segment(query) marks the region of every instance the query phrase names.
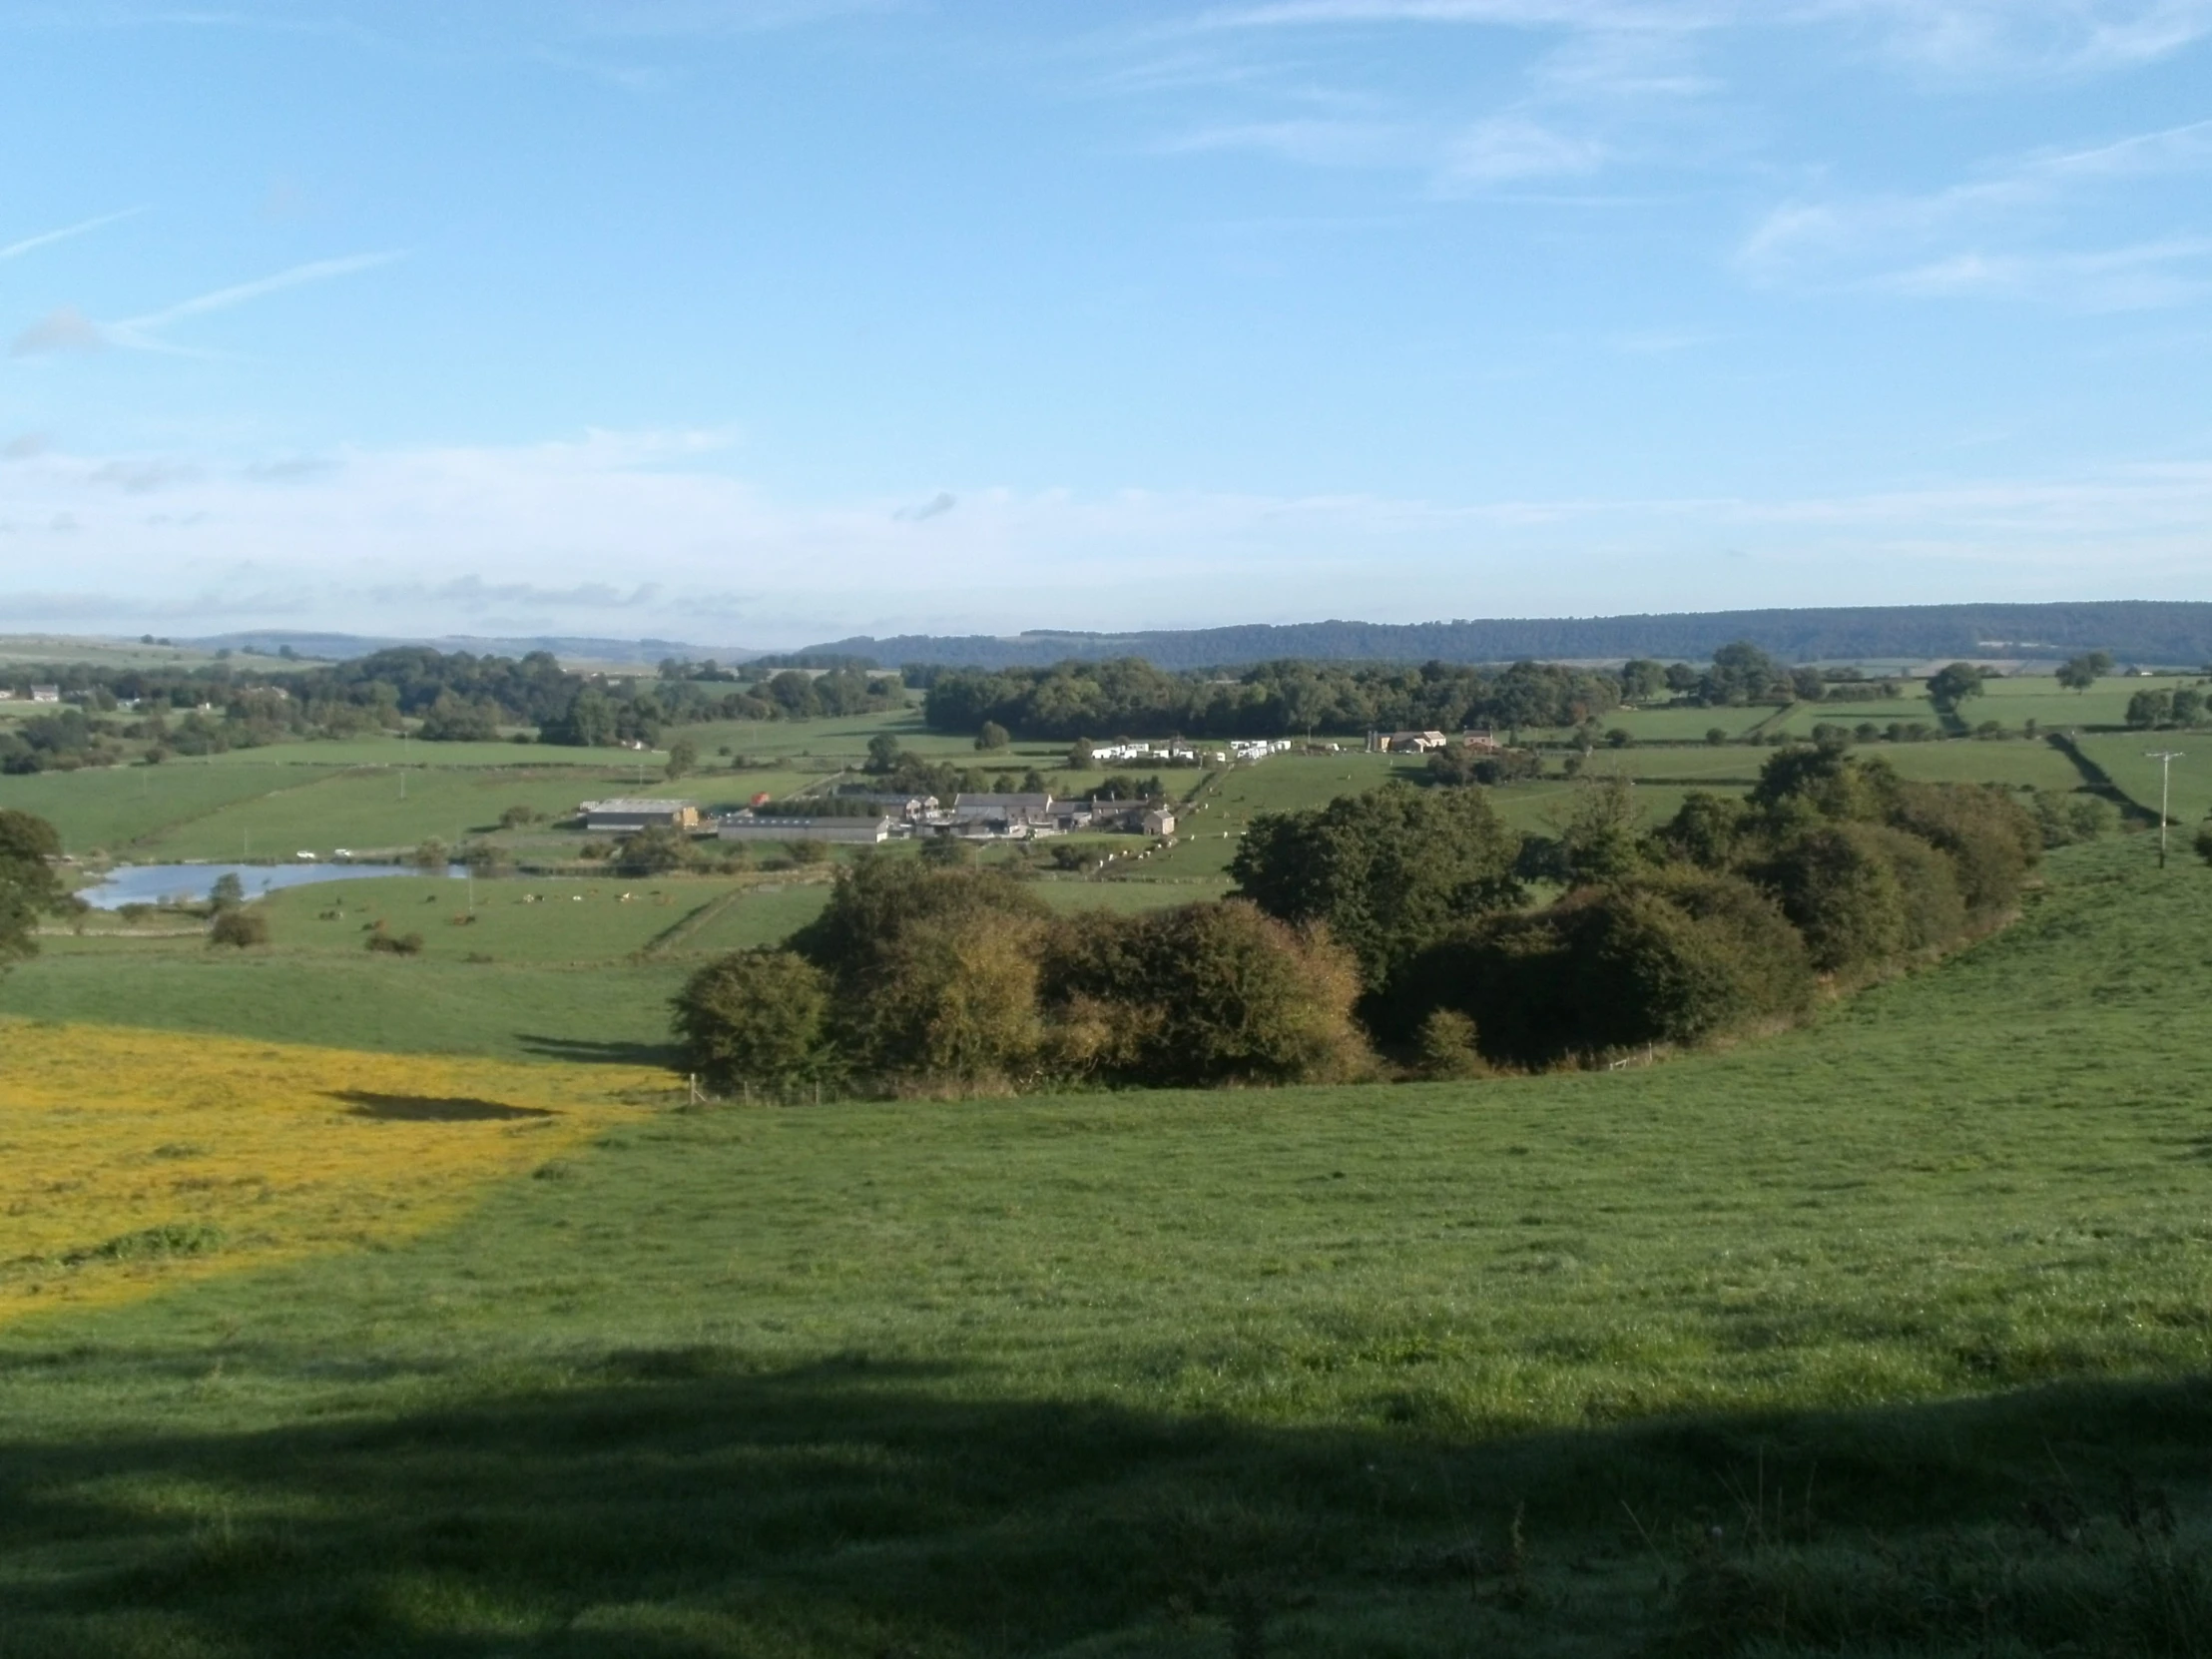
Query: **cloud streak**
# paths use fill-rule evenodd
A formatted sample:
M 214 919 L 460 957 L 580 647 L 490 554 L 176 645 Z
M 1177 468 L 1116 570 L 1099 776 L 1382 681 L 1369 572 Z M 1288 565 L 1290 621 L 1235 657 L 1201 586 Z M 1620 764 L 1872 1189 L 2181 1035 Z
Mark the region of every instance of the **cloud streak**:
M 73 239 L 113 224 L 136 217 L 148 211 L 142 206 L 98 217 L 56 230 L 39 234 L 0 248 L 0 265 L 9 262 L 42 248 Z
M 148 344 L 147 336 L 186 318 L 227 309 L 299 286 L 329 280 L 386 265 L 404 257 L 396 251 L 349 256 L 308 263 L 254 280 L 216 289 L 153 312 L 111 323 L 108 330 L 120 343 Z

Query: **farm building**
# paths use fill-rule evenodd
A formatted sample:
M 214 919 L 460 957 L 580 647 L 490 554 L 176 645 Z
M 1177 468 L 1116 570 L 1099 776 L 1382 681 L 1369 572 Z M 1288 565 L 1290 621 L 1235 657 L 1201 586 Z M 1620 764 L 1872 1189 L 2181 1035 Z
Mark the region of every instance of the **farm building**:
M 35 703 L 58 704 L 61 700 L 61 691 L 58 685 L 31 685 L 30 690 L 30 700 Z
M 1048 793 L 1004 794 L 978 794 L 962 793 L 955 797 L 951 815 L 955 827 L 981 823 L 1003 823 L 1009 830 L 1018 827 L 1056 827 L 1053 822 L 1054 798 Z
M 1406 731 L 1392 733 L 1369 732 L 1367 746 L 1369 753 L 1429 753 L 1444 750 L 1450 745 L 1447 737 L 1441 731 Z
M 588 830 L 608 832 L 631 832 L 648 828 L 670 828 L 695 830 L 700 825 L 700 810 L 694 802 L 650 799 L 617 799 L 580 805 L 578 813 Z
M 889 817 L 757 817 L 749 813 L 737 813 L 721 819 L 716 831 L 722 840 L 742 843 L 761 842 L 817 841 L 837 844 L 876 844 L 891 838 L 894 821 Z
M 1171 835 L 1175 832 L 1177 821 L 1172 811 L 1163 806 L 1147 811 L 1141 820 L 1143 832 L 1149 835 Z

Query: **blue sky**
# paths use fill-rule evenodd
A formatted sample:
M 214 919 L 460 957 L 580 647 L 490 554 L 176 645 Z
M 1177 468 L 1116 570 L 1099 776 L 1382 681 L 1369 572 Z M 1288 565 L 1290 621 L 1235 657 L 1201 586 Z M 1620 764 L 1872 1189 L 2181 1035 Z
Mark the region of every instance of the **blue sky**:
M 0 629 L 201 633 L 248 627 L 648 636 L 763 647 L 863 632 L 1601 613 L 1750 606 L 2212 594 L 2212 0 L 1293 0 L 1077 5 L 844 0 L 450 0 L 446 3 L 0 4 Z

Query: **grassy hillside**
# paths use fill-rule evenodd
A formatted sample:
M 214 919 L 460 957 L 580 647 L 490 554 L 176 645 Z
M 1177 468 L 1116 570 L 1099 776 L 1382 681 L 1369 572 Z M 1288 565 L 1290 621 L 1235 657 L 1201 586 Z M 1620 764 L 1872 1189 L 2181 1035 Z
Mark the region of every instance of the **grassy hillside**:
M 2150 868 L 2139 838 L 2061 854 L 2024 921 L 1945 966 L 1880 988 L 1800 1032 L 1646 1070 L 1456 1085 L 664 1113 L 490 1191 L 470 1215 L 424 1238 L 206 1277 L 153 1301 L 0 1325 L 0 1650 L 12 1654 L 1114 1655 L 2191 1654 L 2212 1614 L 2203 1446 L 2212 1431 L 2212 1245 L 2198 1036 L 2211 983 L 2212 873 Z

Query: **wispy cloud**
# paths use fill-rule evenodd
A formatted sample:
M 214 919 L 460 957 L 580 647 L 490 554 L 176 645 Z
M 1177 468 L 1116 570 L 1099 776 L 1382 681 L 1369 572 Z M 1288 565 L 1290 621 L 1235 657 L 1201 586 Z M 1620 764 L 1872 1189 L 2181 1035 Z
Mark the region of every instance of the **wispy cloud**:
M 404 256 L 394 251 L 343 257 L 300 265 L 266 277 L 214 290 L 147 314 L 109 324 L 109 333 L 121 344 L 148 344 L 148 336 L 184 318 L 226 309 L 295 287 L 343 276 L 395 262 Z
M 1522 115 L 1501 115 L 1477 123 L 1452 145 L 1440 168 L 1440 182 L 1447 186 L 1480 187 L 1539 178 L 1588 174 L 1596 171 L 1607 161 L 1608 147 L 1597 138 L 1562 133 Z
M 2212 171 L 2212 121 L 2137 134 L 2090 147 L 2042 150 L 1993 165 L 1966 181 L 1929 192 L 1877 194 L 1785 203 L 1768 212 L 1735 252 L 1739 269 L 1761 284 L 1810 288 L 1865 288 L 1928 296 L 1993 296 L 2032 298 L 2099 310 L 2185 303 L 2202 295 L 2207 277 L 2207 243 L 2194 237 L 2144 239 L 2116 247 L 2066 246 L 2074 224 L 2104 211 L 2129 184 Z
M 147 211 L 143 206 L 101 216 L 66 227 L 36 235 L 0 248 L 0 264 L 12 261 L 38 249 L 75 238 L 112 224 L 135 217 Z

